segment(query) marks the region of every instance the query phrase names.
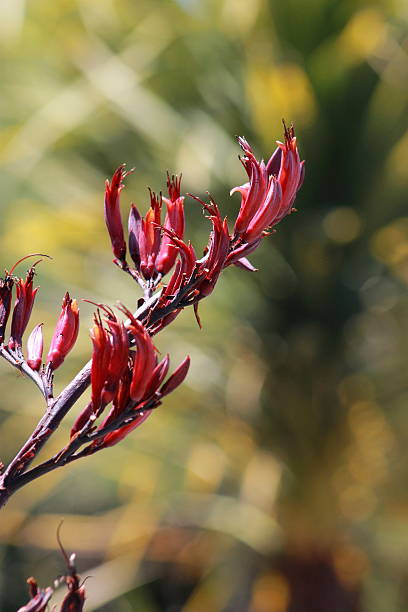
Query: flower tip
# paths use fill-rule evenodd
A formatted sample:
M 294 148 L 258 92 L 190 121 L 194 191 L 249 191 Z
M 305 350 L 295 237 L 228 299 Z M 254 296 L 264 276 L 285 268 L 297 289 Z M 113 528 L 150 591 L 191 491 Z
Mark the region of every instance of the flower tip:
M 188 354 L 183 361 L 174 372 L 163 386 L 161 387 L 160 392 L 161 396 L 167 395 L 173 391 L 183 382 L 186 377 L 189 370 L 190 364 L 190 357 Z
M 252 153 L 252 149 L 247 140 L 244 136 L 236 136 L 237 141 L 242 150 L 246 153 Z
M 73 313 L 77 314 L 79 313 L 79 309 L 77 300 L 75 297 L 71 302 L 71 309 L 73 312 Z

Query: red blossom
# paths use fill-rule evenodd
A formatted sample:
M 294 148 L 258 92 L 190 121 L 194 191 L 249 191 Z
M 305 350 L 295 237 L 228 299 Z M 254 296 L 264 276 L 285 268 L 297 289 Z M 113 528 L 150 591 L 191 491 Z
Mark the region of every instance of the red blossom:
M 130 212 L 128 225 L 129 233 L 129 250 L 138 273 L 147 281 L 159 279 L 170 271 L 174 266 L 177 256 L 177 250 L 168 235 L 167 231 L 182 240 L 184 233 L 184 197 L 180 196 L 180 177 L 168 177 L 167 181 L 169 198 L 158 196 L 150 190 L 150 199 L 151 205 L 144 218 L 142 218 L 136 206 L 132 205 Z M 165 202 L 167 210 L 163 228 L 161 226 L 161 213 L 163 201 Z
M 133 430 L 144 422 L 151 413 L 160 403 L 161 398 L 171 392 L 184 380 L 189 368 L 189 359 L 187 357 L 163 386 L 163 382 L 166 377 L 169 367 L 169 356 L 158 362 L 155 349 L 150 335 L 145 326 L 133 317 L 132 313 L 122 306 L 122 311 L 130 318 L 129 330 L 136 350 L 130 352 L 126 367 L 121 376 L 112 403 L 112 408 L 99 426 L 97 431 L 103 430 L 119 421 L 116 427 L 92 443 L 90 449 L 101 448 L 115 445 Z M 78 419 L 72 431 L 72 435 L 79 431 L 91 415 L 91 403 L 85 409 Z
M 171 305 L 175 296 L 183 291 L 186 285 L 188 286 L 191 282 L 192 278 L 197 266 L 196 255 L 193 247 L 190 242 L 186 243 L 174 235 L 175 234 L 165 229 L 163 230 L 170 238 L 176 248 L 179 259 L 176 264 L 167 286 L 165 286 L 160 297 L 152 311 L 152 313 L 165 309 Z M 174 308 L 166 315 L 162 316 L 155 324 L 149 324 L 149 330 L 151 335 L 155 334 L 172 322 L 178 315 L 181 311 L 182 305 L 180 309 Z M 192 283 L 192 291 L 195 284 Z
M 291 212 L 296 195 L 303 181 L 304 173 L 304 162 L 300 161 L 293 125 L 288 129 L 285 125 L 284 138 L 284 143 L 278 142 L 278 146 L 266 165 L 263 160 L 259 162 L 255 157 L 251 148 L 245 138 L 239 138 L 238 141 L 245 155 L 240 159 L 248 175 L 249 182 L 231 190 L 231 194 L 237 192 L 241 193 L 241 205 L 234 229 L 233 247 L 227 259 L 227 264 L 238 264 L 248 269 L 247 263 L 241 259 L 256 249 L 263 236 L 267 235 L 269 230 L 280 222 L 282 218 Z
M 140 256 L 140 274 L 147 280 L 154 278 L 157 274 L 155 263 L 160 248 L 161 238 L 161 231 L 160 227 L 161 219 L 162 197 L 157 195 L 153 192 L 150 192 L 150 197 L 151 205 L 144 218 L 141 219 L 140 229 L 139 234 L 134 238 L 137 239 Z
M 161 398 L 175 390 L 184 380 L 188 372 L 190 361 L 188 355 L 185 359 L 160 389 L 160 386 L 167 374 L 169 363 L 169 357 L 167 356 L 161 362 L 157 364 L 153 371 L 150 379 L 145 387 L 144 395 L 142 398 L 142 403 L 136 403 L 134 409 L 138 409 L 137 415 L 129 422 L 108 433 L 100 440 L 93 445 L 103 447 L 113 446 L 126 437 L 129 433 L 141 425 L 148 417 L 151 413 L 152 409 L 160 405 Z M 119 416 L 129 404 L 122 401 L 121 411 L 118 401 L 115 407 L 115 402 L 112 410 L 100 427 L 101 429 L 106 426 Z M 134 375 L 134 371 L 132 374 L 132 382 Z M 145 410 L 142 406 L 146 406 Z
M 10 314 L 11 306 L 12 290 L 14 282 L 13 278 L 6 273 L 5 278 L 0 280 L 0 345 L 4 339 L 5 330 L 8 320 Z
M 156 352 L 153 343 L 149 334 L 145 327 L 138 321 L 133 318 L 129 329 L 134 339 L 136 350 L 133 366 L 132 379 L 130 385 L 130 397 L 132 401 L 136 403 L 141 401 L 144 397 L 149 381 L 153 374 L 156 364 Z
M 173 232 L 178 238 L 182 239 L 184 235 L 185 224 L 184 215 L 184 197 L 180 196 L 180 189 L 181 177 L 167 175 L 167 183 L 169 198 L 163 198 L 166 204 L 167 211 L 164 223 L 164 228 Z M 156 270 L 163 276 L 169 272 L 173 267 L 177 257 L 177 251 L 166 233 L 164 233 L 162 237 L 159 251 L 156 260 Z
M 78 335 L 79 327 L 79 311 L 76 299 L 71 299 L 68 291 L 63 298 L 61 313 L 55 328 L 47 358 L 47 364 L 50 364 L 53 370 L 57 369 L 62 363 L 75 344 Z
M 198 198 L 194 198 L 199 201 L 206 210 L 210 213 L 209 218 L 212 224 L 212 230 L 210 234 L 208 244 L 205 250 L 205 256 L 198 263 L 197 275 L 200 279 L 195 288 L 199 293 L 199 299 L 208 296 L 213 290 L 220 274 L 225 265 L 227 256 L 229 252 L 231 240 L 229 233 L 228 226 L 226 218 L 222 219 L 218 206 L 211 197 L 208 204 Z
M 111 239 L 112 249 L 116 259 L 123 265 L 126 266 L 126 244 L 124 239 L 124 235 L 120 207 L 120 193 L 124 186 L 123 179 L 132 171 L 126 172 L 124 163 L 113 174 L 111 182 L 106 179 L 104 208 L 106 225 Z
M 21 347 L 22 337 L 29 321 L 38 288 L 33 289 L 33 281 L 35 270 L 33 265 L 28 271 L 25 281 L 19 277 L 16 282 L 16 299 L 14 304 L 11 327 L 11 336 L 8 344 L 9 348 L 13 350 L 17 347 Z
M 86 425 L 92 415 L 98 416 L 109 403 L 118 398 L 123 396 L 123 381 L 126 374 L 129 357 L 129 344 L 127 332 L 122 322 L 119 322 L 113 312 L 108 308 L 101 305 L 106 315 L 106 328 L 99 311 L 94 316 L 94 325 L 90 332 L 93 348 L 91 366 L 91 401 L 78 416 L 71 430 L 71 438 Z
M 91 384 L 92 392 L 91 396 L 93 411 L 97 415 L 105 406 L 111 402 L 116 392 L 123 373 L 127 366 L 129 349 L 128 346 L 128 337 L 123 323 L 118 321 L 113 312 L 109 309 L 103 307 L 104 311 L 107 316 L 106 321 L 107 329 L 104 325 L 99 312 L 94 316 L 94 325 L 90 332 L 93 347 L 91 373 Z
M 190 358 L 188 355 L 170 377 L 162 387 L 160 390 L 160 393 L 162 397 L 169 394 L 177 388 L 184 380 L 187 375 L 190 365 Z

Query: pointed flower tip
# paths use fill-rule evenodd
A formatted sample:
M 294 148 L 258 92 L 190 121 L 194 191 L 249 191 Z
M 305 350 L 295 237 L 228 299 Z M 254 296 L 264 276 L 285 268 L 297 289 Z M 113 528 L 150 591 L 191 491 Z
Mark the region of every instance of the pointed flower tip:
M 53 336 L 47 358 L 47 364 L 51 364 L 51 367 L 55 370 L 62 364 L 65 358 L 74 346 L 78 335 L 79 327 L 79 311 L 76 299 L 71 299 L 67 291 L 62 302 L 62 309 Z
M 122 182 L 126 177 L 129 174 L 134 170 L 125 171 L 126 164 L 124 163 L 117 168 L 112 177 L 111 182 L 107 179 L 106 183 L 109 188 L 113 190 L 116 189 L 120 189 L 124 186 Z
M 236 138 L 239 145 L 244 152 L 244 153 L 248 153 L 252 154 L 252 148 L 245 137 L 243 136 L 237 136 Z
M 122 265 L 126 265 L 126 244 L 124 240 L 124 236 L 120 208 L 120 193 L 124 185 L 123 180 L 127 174 L 124 170 L 124 165 L 122 165 L 114 173 L 110 182 L 106 181 L 104 210 L 105 208 L 105 221 L 110 236 L 113 252 L 116 258 Z
M 190 357 L 188 354 L 183 361 L 162 387 L 160 390 L 161 397 L 167 395 L 173 391 L 183 382 L 186 377 L 189 370 L 190 364 Z
M 167 170 L 167 187 L 169 198 L 173 203 L 180 197 L 181 183 L 182 174 L 176 175 L 172 174 L 171 176 Z

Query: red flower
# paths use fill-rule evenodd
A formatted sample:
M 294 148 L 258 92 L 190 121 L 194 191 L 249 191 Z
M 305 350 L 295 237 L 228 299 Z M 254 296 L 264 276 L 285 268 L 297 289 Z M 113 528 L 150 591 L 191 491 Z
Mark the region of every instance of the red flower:
M 129 218 L 129 245 L 132 245 L 131 253 L 138 271 L 148 281 L 157 275 L 155 264 L 161 242 L 161 216 L 162 198 L 150 191 L 150 197 L 151 205 L 146 214 L 144 220 L 140 215 L 135 205 L 132 205 Z M 137 255 L 133 256 L 137 251 Z
M 238 191 L 241 195 L 241 205 L 234 229 L 234 247 L 228 257 L 227 264 L 238 263 L 248 268 L 247 262 L 241 259 L 257 248 L 262 237 L 285 216 L 293 210 L 292 206 L 298 190 L 303 182 L 304 172 L 304 163 L 300 159 L 296 144 L 296 139 L 293 126 L 287 129 L 285 125 L 285 143 L 278 142 L 278 147 L 266 165 L 263 160 L 259 162 L 255 157 L 251 148 L 245 138 L 238 138 L 239 143 L 245 154 L 241 161 L 248 175 L 249 182 L 231 190 L 231 194 Z
M 128 328 L 136 350 L 130 352 L 129 356 L 117 382 L 115 391 L 112 397 L 112 408 L 97 429 L 100 431 L 119 420 L 117 427 L 92 443 L 89 449 L 111 446 L 117 443 L 131 431 L 144 422 L 154 408 L 160 405 L 161 398 L 174 390 L 184 379 L 187 374 L 189 366 L 188 356 L 163 386 L 163 382 L 167 374 L 169 366 L 169 356 L 158 362 L 154 345 L 146 328 L 125 307 L 121 307 L 122 311 L 129 317 L 130 323 Z M 71 432 L 71 437 L 77 433 L 87 422 L 94 412 L 93 408 L 94 396 L 101 397 L 101 388 L 106 372 L 98 376 L 93 376 L 95 359 L 95 371 L 96 375 L 103 361 L 102 357 L 106 355 L 107 336 L 109 332 L 103 328 L 100 318 L 96 317 L 96 324 L 94 334 L 97 339 L 93 345 L 102 352 L 94 349 L 92 367 L 92 402 L 86 407 L 78 418 Z M 122 351 L 117 344 L 110 354 L 108 363 L 115 361 L 115 355 L 119 363 L 122 358 Z M 123 422 L 119 423 L 122 416 Z
M 170 377 L 162 387 L 160 390 L 161 397 L 167 395 L 176 389 L 184 380 L 187 375 L 190 365 L 190 358 L 188 355 Z
M 173 267 L 177 257 L 177 250 L 166 232 L 162 232 L 161 223 L 161 212 L 163 200 L 165 202 L 167 210 L 164 222 L 164 229 L 182 240 L 184 232 L 184 197 L 180 196 L 180 177 L 167 177 L 169 198 L 158 197 L 155 193 L 150 192 L 151 206 L 143 219 L 134 204 L 131 208 L 128 225 L 129 233 L 129 250 L 138 272 L 147 281 L 160 278 L 169 272 Z
M 157 363 L 151 373 L 151 377 L 144 386 L 144 394 L 139 402 L 133 407 L 139 409 L 137 415 L 132 421 L 105 435 L 102 439 L 95 444 L 102 447 L 107 447 L 115 445 L 146 420 L 151 413 L 152 409 L 160 405 L 161 398 L 175 390 L 184 380 L 189 370 L 190 360 L 188 356 L 185 359 L 169 378 L 163 386 L 162 383 L 167 374 L 169 365 L 169 357 L 168 355 L 159 363 Z M 122 391 L 123 395 L 121 406 L 119 401 L 115 402 L 111 411 L 102 424 L 101 429 L 110 423 L 120 415 L 129 405 L 129 396 Z M 135 379 L 134 368 L 133 366 L 132 383 Z M 138 367 L 136 376 L 139 375 Z M 122 401 L 125 397 L 128 401 Z M 135 362 L 137 357 L 136 351 Z M 146 405 L 146 409 L 142 408 Z
M 132 317 L 132 322 L 129 328 L 130 332 L 133 336 L 136 348 L 133 365 L 132 378 L 130 385 L 130 397 L 133 402 L 138 403 L 143 399 L 150 380 L 156 365 L 156 354 L 155 349 L 149 334 L 143 325 Z
M 152 314 L 159 311 L 162 311 L 172 304 L 175 295 L 179 294 L 183 291 L 185 287 L 190 285 L 192 278 L 197 266 L 196 255 L 193 247 L 190 242 L 186 243 L 169 230 L 163 230 L 175 246 L 179 258 L 174 269 L 167 286 L 165 286 L 160 297 L 152 311 Z M 179 309 L 172 308 L 169 314 L 160 317 L 157 323 L 151 323 L 151 316 L 149 319 L 149 330 L 152 336 L 165 327 L 177 317 L 183 307 L 182 304 Z M 191 286 L 192 291 L 194 287 L 194 281 Z
M 16 282 L 16 299 L 14 305 L 11 327 L 11 336 L 8 344 L 9 348 L 13 350 L 17 347 L 21 347 L 22 337 L 29 321 L 35 298 L 38 288 L 33 289 L 34 267 L 31 267 L 24 282 L 20 277 Z
M 68 292 L 64 296 L 62 304 L 62 310 L 53 335 L 47 359 L 47 364 L 50 364 L 53 370 L 57 369 L 62 363 L 75 344 L 78 335 L 79 327 L 79 310 L 75 299 L 71 299 Z
M 184 234 L 185 225 L 184 214 L 184 197 L 180 196 L 180 191 L 181 177 L 167 175 L 167 183 L 169 198 L 163 198 L 166 204 L 167 210 L 164 224 L 164 228 L 172 231 L 178 238 L 182 239 Z M 177 251 L 166 233 L 164 233 L 162 237 L 159 251 L 157 256 L 155 265 L 157 272 L 163 276 L 169 272 L 173 267 L 177 257 Z
M 113 252 L 117 261 L 126 267 L 126 244 L 124 239 L 124 235 L 120 207 L 120 193 L 124 186 L 123 180 L 131 171 L 127 172 L 124 170 L 125 166 L 123 163 L 115 172 L 110 183 L 107 179 L 106 181 L 104 209 L 106 225 L 110 236 Z
M 108 314 L 107 321 L 108 329 L 104 328 L 99 312 L 94 318 L 94 326 L 90 331 L 93 347 L 91 374 L 92 396 L 92 400 L 93 412 L 96 414 L 111 402 L 117 390 L 120 379 L 127 365 L 129 349 L 128 346 L 128 337 L 125 329 L 123 323 L 118 321 L 116 317 L 112 312 L 105 309 L 105 313 Z
M 217 205 L 212 198 L 208 204 L 196 198 L 210 214 L 209 219 L 211 220 L 213 228 L 210 234 L 209 241 L 205 251 L 205 255 L 198 263 L 197 275 L 200 279 L 199 283 L 194 287 L 199 293 L 199 299 L 208 296 L 213 290 L 220 274 L 225 265 L 229 251 L 231 242 L 226 218 L 222 219 Z
M 12 289 L 14 282 L 13 278 L 6 273 L 5 279 L 0 279 L 0 345 L 4 339 L 5 330 L 8 320 L 10 314 L 12 293 Z

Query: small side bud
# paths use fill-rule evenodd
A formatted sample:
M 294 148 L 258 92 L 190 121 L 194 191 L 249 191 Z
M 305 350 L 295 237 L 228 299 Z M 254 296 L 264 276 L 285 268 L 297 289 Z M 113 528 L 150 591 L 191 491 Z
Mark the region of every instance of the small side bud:
M 43 345 L 43 340 L 42 325 L 44 324 L 39 324 L 34 328 L 29 337 L 27 341 L 27 362 L 30 368 L 34 370 L 39 371 L 42 363 Z

